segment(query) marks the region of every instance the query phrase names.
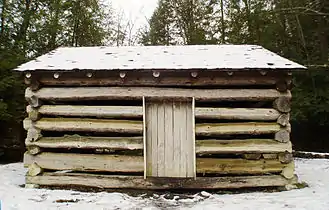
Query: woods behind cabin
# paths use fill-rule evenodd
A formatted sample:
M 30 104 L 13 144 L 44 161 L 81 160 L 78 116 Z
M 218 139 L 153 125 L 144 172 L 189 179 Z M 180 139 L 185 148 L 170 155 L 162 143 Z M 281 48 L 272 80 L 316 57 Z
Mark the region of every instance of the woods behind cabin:
M 134 20 L 125 19 L 119 12 L 113 10 L 106 1 L 88 0 L 27 0 L 23 1 L 13 0 L 0 0 L 0 155 L 5 151 L 24 150 L 24 142 L 25 134 L 22 130 L 22 121 L 26 104 L 24 97 L 24 85 L 19 76 L 13 73 L 12 69 L 18 65 L 61 46 L 136 45 L 181 45 L 204 44 L 258 44 L 287 58 L 298 62 L 309 67 L 308 72 L 294 74 L 293 105 L 292 111 L 293 132 L 292 136 L 295 149 L 319 151 L 329 150 L 329 144 L 326 140 L 329 126 L 329 78 L 328 74 L 329 24 L 329 2 L 324 0 L 194 0 L 159 0 L 157 7 L 145 26 L 137 29 Z

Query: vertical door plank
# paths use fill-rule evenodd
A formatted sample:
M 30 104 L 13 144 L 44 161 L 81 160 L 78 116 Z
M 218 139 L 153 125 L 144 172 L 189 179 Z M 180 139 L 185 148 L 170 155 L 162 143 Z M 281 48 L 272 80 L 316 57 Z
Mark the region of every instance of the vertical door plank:
M 180 129 L 179 120 L 180 116 L 179 113 L 180 107 L 180 103 L 178 102 L 173 102 L 173 113 L 174 117 L 173 121 L 173 137 L 174 135 L 173 144 L 174 157 L 173 166 L 173 176 L 175 177 L 179 177 L 180 171 L 181 152 L 180 149 Z
M 152 176 L 158 176 L 158 158 L 157 154 L 158 146 L 158 130 L 157 121 L 158 117 L 157 110 L 157 105 L 152 103 L 150 105 L 150 109 L 151 114 L 149 117 L 151 125 L 152 134 L 151 139 L 152 143 L 152 147 L 151 154 L 152 152 L 151 158 L 152 156 L 151 166 Z
M 188 145 L 186 145 L 186 141 L 187 137 L 186 132 L 187 134 L 186 123 L 187 125 L 186 118 L 186 103 L 184 102 L 180 102 L 180 110 L 179 110 L 181 118 L 180 116 L 179 120 L 180 134 L 180 143 L 181 141 L 180 148 L 181 159 L 180 164 L 180 177 L 184 176 L 185 177 L 186 177 L 187 165 L 187 156 L 186 152 Z
M 157 121 L 158 133 L 158 146 L 157 150 L 158 158 L 158 176 L 160 177 L 164 177 L 165 175 L 165 113 L 164 109 L 165 105 L 163 103 L 159 103 L 158 105 L 157 103 L 158 109 L 158 117 Z
M 175 175 L 175 173 L 173 173 L 174 164 L 174 151 L 173 149 L 174 145 L 173 128 L 173 102 L 171 101 L 169 101 L 165 103 L 165 174 L 163 174 L 167 177 L 174 177 Z
M 186 176 L 189 177 L 195 177 L 195 145 L 194 128 L 194 124 L 193 101 L 189 101 L 186 105 L 186 130 L 185 149 L 186 153 L 187 167 L 186 172 L 187 172 Z

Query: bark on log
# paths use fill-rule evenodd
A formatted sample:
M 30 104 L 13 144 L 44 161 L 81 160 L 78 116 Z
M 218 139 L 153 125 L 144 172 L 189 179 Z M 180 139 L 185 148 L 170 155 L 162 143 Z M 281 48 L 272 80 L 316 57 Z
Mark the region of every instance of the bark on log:
M 292 146 L 291 142 L 283 143 L 278 142 L 274 140 L 268 139 L 250 139 L 246 140 L 196 140 L 196 154 L 209 154 L 232 153 L 236 154 L 249 153 L 276 153 L 283 152 L 287 151 L 292 152 Z
M 43 148 L 68 148 L 91 149 L 107 149 L 130 150 L 143 150 L 143 137 L 90 137 L 86 136 L 72 135 L 74 136 L 54 137 L 44 137 L 40 139 L 36 142 L 32 142 L 25 144 L 28 146 L 37 146 Z
M 222 135 L 230 135 L 247 134 L 251 135 L 268 134 L 276 133 L 276 132 L 280 131 L 280 127 L 281 126 L 276 123 L 219 123 L 221 124 L 213 123 L 210 123 L 206 124 L 196 124 L 196 134 L 200 136 Z
M 44 173 L 43 175 L 34 177 L 28 176 L 26 178 L 26 183 L 37 184 L 44 186 L 71 186 L 92 187 L 104 189 L 130 189 L 153 190 L 161 190 L 165 189 L 169 190 L 176 189 L 223 189 L 246 188 L 256 187 L 283 186 L 291 183 L 290 181 L 279 175 L 262 176 L 218 177 L 197 177 L 196 179 L 160 178 L 149 178 L 145 179 L 141 176 L 120 176 L 100 175 L 84 174 L 72 173 L 68 174 L 48 173 Z
M 289 131 L 285 129 L 283 129 L 279 130 L 276 134 L 275 132 L 275 140 L 279 141 L 280 142 L 285 143 L 290 141 L 290 133 Z
M 291 110 L 291 97 L 282 96 L 282 97 L 277 98 L 273 103 L 273 107 L 279 111 L 285 113 L 289 113 Z
M 33 93 L 28 87 L 26 94 L 31 98 L 33 97 L 42 100 L 62 101 L 91 100 L 115 100 L 119 99 L 124 100 L 142 100 L 142 96 L 153 98 L 194 98 L 198 101 L 270 101 L 282 97 L 291 98 L 291 92 L 280 93 L 279 91 L 272 89 L 188 89 L 176 88 L 134 87 L 78 87 L 74 88 L 70 87 L 71 88 L 43 88 Z

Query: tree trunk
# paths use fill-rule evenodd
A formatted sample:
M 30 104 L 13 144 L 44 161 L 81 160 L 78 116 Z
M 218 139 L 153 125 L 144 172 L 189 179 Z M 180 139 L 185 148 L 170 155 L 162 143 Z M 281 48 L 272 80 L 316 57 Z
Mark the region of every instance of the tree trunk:
M 2 43 L 3 41 L 4 33 L 5 21 L 6 9 L 7 3 L 6 5 L 7 1 L 5 0 L 2 1 L 1 16 L 1 22 L 0 29 L 1 27 L 0 35 L 0 39 Z
M 224 3 L 223 1 L 225 0 L 220 0 L 221 8 L 221 34 L 222 44 L 225 44 L 225 29 L 224 14 Z

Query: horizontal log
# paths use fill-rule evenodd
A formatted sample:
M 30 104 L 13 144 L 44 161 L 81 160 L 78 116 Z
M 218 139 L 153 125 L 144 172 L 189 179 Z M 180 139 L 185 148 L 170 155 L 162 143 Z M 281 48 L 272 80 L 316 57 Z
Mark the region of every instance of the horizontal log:
M 105 189 L 133 189 L 150 190 L 173 189 L 229 189 L 240 188 L 263 187 L 267 187 L 271 186 L 275 187 L 284 186 L 288 184 L 293 184 L 294 181 L 285 179 L 284 177 L 279 175 L 261 176 L 217 177 L 198 177 L 195 179 L 161 178 L 149 178 L 145 179 L 141 176 L 121 176 L 99 175 L 75 173 L 64 174 L 56 173 L 44 173 L 43 175 L 34 177 L 30 176 L 26 176 L 26 184 L 37 184 L 43 186 L 61 186 L 59 187 L 67 186 L 90 187 Z
M 264 160 L 266 159 L 258 160 L 234 159 L 228 159 L 206 158 L 197 158 L 197 173 L 205 174 L 209 174 L 213 173 L 218 174 L 256 174 L 273 173 L 277 173 L 282 171 L 286 164 L 282 164 L 279 160 Z
M 290 98 L 291 94 L 289 91 L 282 93 L 274 89 L 190 89 L 176 88 L 136 87 L 74 87 L 76 88 L 69 87 L 64 88 L 42 88 L 34 92 L 29 88 L 26 89 L 26 94 L 27 98 L 34 98 L 42 100 L 63 101 L 92 100 L 142 100 L 143 96 L 153 98 L 164 98 L 168 97 L 173 98 L 194 98 L 198 101 L 271 101 L 280 97 Z
M 201 119 L 215 119 L 236 120 L 245 120 L 266 121 L 273 121 L 277 120 L 280 115 L 280 113 L 274 109 L 264 109 L 258 108 L 260 109 L 252 108 L 205 108 L 197 107 L 195 111 L 195 117 Z
M 128 156 L 106 155 L 84 154 L 53 153 L 43 153 L 34 156 L 26 153 L 24 155 L 24 163 L 25 167 L 35 163 L 43 169 L 60 170 L 85 171 L 92 172 L 92 171 L 115 172 L 143 172 L 144 167 L 143 160 L 143 156 Z
M 110 132 L 125 133 L 142 134 L 143 128 L 142 121 L 118 120 L 89 119 L 78 118 L 43 118 L 33 124 L 35 128 L 42 130 L 49 131 L 77 131 L 100 132 Z M 223 135 L 250 134 L 250 135 L 267 134 L 275 133 L 280 131 L 280 126 L 276 123 L 211 123 L 207 124 L 196 124 L 196 135 L 202 136 Z M 26 129 L 29 129 L 28 125 L 32 124 L 27 122 L 27 118 L 25 124 Z
M 196 154 L 218 154 L 223 153 L 221 154 L 234 153 L 240 154 L 247 153 L 278 153 L 287 151 L 292 153 L 292 146 L 291 142 L 283 143 L 278 142 L 274 140 L 268 139 L 250 139 L 246 140 L 196 140 Z
M 143 149 L 143 137 L 90 137 L 86 136 L 72 135 L 74 136 L 54 137 L 44 137 L 35 142 L 26 143 L 26 146 L 35 146 L 43 148 L 70 148 L 91 149 L 107 149 L 130 150 L 139 150 Z
M 44 169 L 59 170 L 86 171 L 121 172 L 144 172 L 144 158 L 141 156 L 127 156 L 105 155 L 81 154 L 51 153 L 42 153 L 35 156 L 25 153 L 24 156 L 24 165 L 29 166 L 30 164 L 35 163 Z M 196 167 L 197 173 L 208 174 L 206 173 L 227 174 L 256 174 L 277 172 L 281 172 L 285 165 L 278 160 L 258 160 L 232 159 L 199 158 L 197 158 L 197 163 Z
M 99 132 L 108 132 L 123 133 L 142 134 L 142 121 L 115 120 L 93 119 L 71 118 L 41 118 L 40 120 L 35 122 L 34 125 L 35 128 L 46 131 L 56 131 L 60 132 L 67 131 L 78 131 Z M 26 122 L 29 121 L 26 119 L 25 127 L 28 129 L 30 128 L 26 126 L 30 124 Z
M 44 115 L 55 116 L 70 116 L 83 117 L 116 118 L 142 118 L 143 114 L 142 106 L 85 106 L 55 105 L 44 105 L 37 109 L 32 109 L 29 105 L 26 112 L 30 113 L 34 113 L 36 110 L 40 114 Z
M 206 124 L 196 124 L 196 134 L 201 136 L 222 135 L 230 135 L 247 134 L 251 135 L 268 134 L 276 133 L 276 132 L 280 131 L 280 127 L 281 126 L 276 123 L 210 123 Z
M 142 77 L 139 75 L 135 77 L 130 77 L 124 80 L 117 75 L 117 77 L 108 77 L 86 78 L 84 74 L 81 78 L 73 77 L 61 77 L 55 80 L 52 75 L 48 77 L 43 76 L 39 78 L 39 82 L 43 85 L 48 86 L 118 86 L 116 85 L 123 86 L 237 86 L 260 85 L 274 85 L 277 83 L 278 77 L 273 75 L 274 76 L 266 76 L 266 77 L 254 74 L 251 76 L 230 76 L 224 75 L 220 77 L 214 76 L 214 74 L 208 77 L 202 76 L 196 78 L 188 77 L 187 74 L 183 77 L 168 77 L 166 76 L 159 79 L 152 77 Z
M 56 116 L 84 117 L 91 117 L 114 118 L 141 118 L 143 114 L 142 106 L 80 106 L 58 105 L 44 105 L 38 109 L 34 109 L 29 106 L 27 107 L 27 111 L 29 114 L 29 118 L 37 119 L 38 113 L 43 115 Z M 277 120 L 280 115 L 280 113 L 274 109 L 267 109 L 245 108 L 205 108 L 197 107 L 195 110 L 195 117 L 198 119 L 216 119 L 239 120 L 246 120 L 269 121 L 273 121 Z
M 43 148 L 69 148 L 92 149 L 109 149 L 128 150 L 132 150 L 143 149 L 143 137 L 92 137 L 73 135 L 74 136 L 56 137 L 41 137 L 38 141 L 32 142 L 26 142 L 26 147 L 31 147 L 35 146 Z M 239 153 L 239 154 L 246 153 L 271 153 L 292 152 L 292 147 L 291 142 L 283 143 L 278 142 L 274 140 L 268 139 L 251 139 L 247 140 L 196 140 L 196 154 L 217 154 L 221 153 L 225 154 L 234 153 L 234 154 Z

